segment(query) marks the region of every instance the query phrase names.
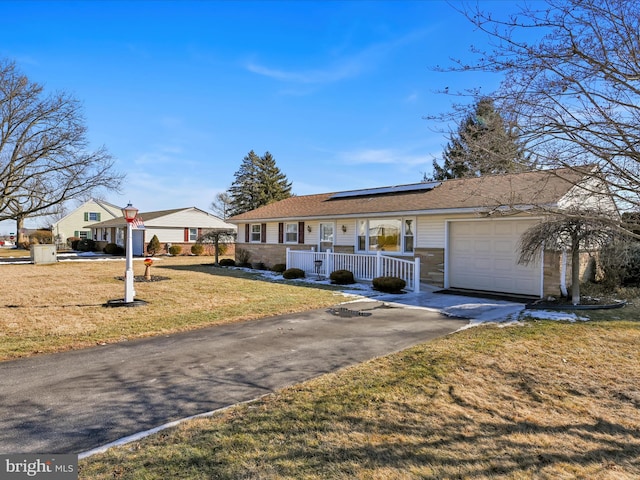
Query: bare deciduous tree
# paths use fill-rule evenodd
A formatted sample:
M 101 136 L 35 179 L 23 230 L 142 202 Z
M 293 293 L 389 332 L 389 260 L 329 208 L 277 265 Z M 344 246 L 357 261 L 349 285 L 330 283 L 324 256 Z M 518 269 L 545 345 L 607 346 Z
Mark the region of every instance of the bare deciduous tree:
M 216 195 L 210 206 L 210 210 L 219 217 L 226 221 L 231 211 L 232 205 L 232 199 L 228 192 L 224 191 L 217 194 Z
M 640 209 L 640 34 L 640 3 L 623 0 L 546 0 L 542 2 L 523 3 L 517 12 L 506 18 L 501 18 L 482 10 L 482 3 L 461 12 L 479 29 L 491 38 L 492 49 L 485 51 L 474 49 L 476 60 L 471 62 L 456 61 L 453 67 L 444 70 L 466 72 L 491 72 L 504 75 L 499 90 L 490 94 L 499 109 L 519 130 L 519 137 L 541 168 L 574 167 L 578 165 L 593 165 L 590 175 L 602 180 L 607 186 L 609 194 L 620 206 L 630 209 Z
M 229 242 L 235 239 L 236 233 L 234 229 L 212 229 L 204 234 L 200 236 L 197 240 L 198 243 L 213 244 L 214 250 L 215 259 L 214 261 L 215 265 L 219 265 L 219 255 L 222 249 L 220 243 L 224 243 Z
M 521 237 L 519 262 L 527 264 L 540 258 L 540 253 L 544 250 L 566 251 L 570 256 L 571 260 L 571 302 L 575 305 L 580 303 L 580 249 L 595 250 L 609 243 L 614 237 L 618 228 L 618 223 L 614 219 L 608 220 L 599 213 L 592 214 L 576 207 L 559 215 L 549 216 L 544 220 L 528 229 Z
M 25 218 L 52 214 L 64 202 L 100 188 L 118 189 L 123 179 L 123 175 L 116 173 L 113 167 L 113 159 L 104 147 L 90 152 L 80 103 L 67 93 L 44 94 L 43 86 L 31 81 L 17 70 L 14 63 L 0 60 L 0 220 L 12 219 L 17 221 L 18 242 L 23 241 L 22 234 Z

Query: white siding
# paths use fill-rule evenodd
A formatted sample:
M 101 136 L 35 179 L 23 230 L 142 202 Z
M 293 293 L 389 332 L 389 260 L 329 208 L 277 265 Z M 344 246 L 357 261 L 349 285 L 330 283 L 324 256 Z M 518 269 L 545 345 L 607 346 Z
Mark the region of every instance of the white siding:
M 266 243 L 278 243 L 279 227 L 279 223 L 267 223 Z
M 597 179 L 591 178 L 583 183 L 582 186 L 575 186 L 558 202 L 559 208 L 569 208 L 579 206 L 579 207 L 617 215 L 618 211 L 611 197 L 608 193 L 607 187 Z
M 335 244 L 343 246 L 355 246 L 356 224 L 355 220 L 348 219 L 350 220 L 338 220 L 336 223 L 336 233 L 335 231 L 336 239 Z M 346 233 L 343 233 L 342 228 L 343 225 L 347 227 Z
M 216 217 L 205 212 L 195 209 L 188 209 L 146 221 L 145 226 L 175 227 L 204 228 L 219 228 L 234 227 Z
M 416 248 L 445 248 L 445 226 L 447 217 L 443 216 L 419 216 L 416 221 L 417 225 L 416 232 Z
M 87 231 L 88 238 L 92 238 L 90 228 L 87 226 L 99 222 L 96 220 L 85 221 L 84 217 L 86 213 L 100 213 L 100 221 L 104 221 L 112 219 L 122 215 L 121 211 L 118 207 L 112 206 L 113 208 L 106 209 L 101 205 L 92 200 L 89 200 L 63 218 L 59 221 L 53 224 L 53 233 L 54 237 L 59 236 L 62 243 L 66 242 L 67 238 L 73 237 L 76 231 Z
M 163 247 L 165 243 L 184 243 L 184 228 L 163 228 L 145 227 L 145 242 L 149 243 L 155 234 Z
M 306 221 L 304 227 L 304 244 L 310 247 L 313 246 L 317 247 L 319 240 L 319 221 Z M 313 231 L 309 232 L 308 230 L 309 225 Z

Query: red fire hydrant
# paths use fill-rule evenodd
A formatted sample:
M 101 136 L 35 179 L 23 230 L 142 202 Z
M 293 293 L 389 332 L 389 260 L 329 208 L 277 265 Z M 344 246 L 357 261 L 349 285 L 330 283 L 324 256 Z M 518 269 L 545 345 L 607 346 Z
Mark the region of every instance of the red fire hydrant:
M 148 257 L 144 259 L 145 268 L 146 266 L 144 276 L 145 280 L 151 280 L 151 277 L 150 268 L 153 263 L 153 259 Z

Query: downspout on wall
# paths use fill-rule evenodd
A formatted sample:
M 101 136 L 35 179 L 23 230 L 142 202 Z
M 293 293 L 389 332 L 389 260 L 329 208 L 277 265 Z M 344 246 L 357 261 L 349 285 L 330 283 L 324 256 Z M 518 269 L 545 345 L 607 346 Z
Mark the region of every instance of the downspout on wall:
M 560 287 L 561 293 L 563 297 L 567 297 L 568 293 L 566 287 L 566 281 L 567 259 L 567 254 L 566 249 L 563 249 L 562 252 L 560 268 Z

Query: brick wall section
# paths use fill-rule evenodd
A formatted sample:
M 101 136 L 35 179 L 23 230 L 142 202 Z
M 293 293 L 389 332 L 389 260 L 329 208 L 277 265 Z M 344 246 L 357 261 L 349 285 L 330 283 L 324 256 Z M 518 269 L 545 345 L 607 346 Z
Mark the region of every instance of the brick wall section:
M 182 243 L 174 242 L 170 245 L 180 245 L 182 248 L 180 255 L 191 255 L 191 247 L 196 244 L 194 242 L 188 243 Z M 214 245 L 212 244 L 203 244 L 204 248 L 204 252 L 203 255 L 214 256 L 215 252 Z M 235 254 L 235 244 L 231 243 L 232 244 L 227 244 L 226 252 L 223 254 L 225 257 L 229 256 L 233 257 Z M 166 247 L 166 243 L 164 244 L 161 243 L 161 247 L 160 251 L 156 252 L 157 255 L 168 254 L 168 252 L 165 247 Z M 147 243 L 145 246 L 145 255 L 146 251 Z
M 544 286 L 543 295 L 561 296 L 560 281 L 560 277 L 562 256 L 560 252 L 545 251 L 544 258 Z M 581 282 L 593 281 L 599 278 L 601 273 L 597 268 L 597 254 L 593 252 L 582 252 L 580 255 L 580 278 Z M 572 271 L 571 257 L 568 252 L 567 259 L 565 285 L 570 295 Z
M 559 296 L 561 291 L 560 288 L 560 275 L 561 253 L 550 251 L 545 251 L 544 254 L 543 279 L 544 284 L 543 289 L 543 295 L 546 296 L 550 295 L 555 296 Z M 570 275 L 570 269 L 569 267 L 566 274 Z
M 415 256 L 420 259 L 420 280 L 431 285 L 442 287 L 444 286 L 444 248 L 415 248 Z
M 310 250 L 310 246 L 306 245 L 286 244 L 275 244 L 241 243 L 236 243 L 236 251 L 240 249 L 250 252 L 251 256 L 249 262 L 252 263 L 263 263 L 269 268 L 276 264 L 282 264 L 286 263 L 286 252 L 287 248 L 294 250 Z

